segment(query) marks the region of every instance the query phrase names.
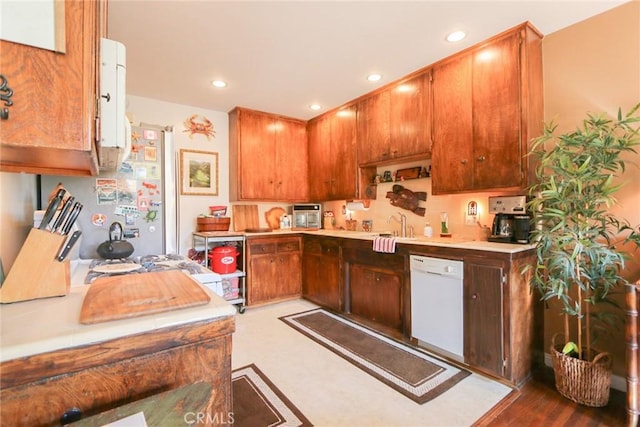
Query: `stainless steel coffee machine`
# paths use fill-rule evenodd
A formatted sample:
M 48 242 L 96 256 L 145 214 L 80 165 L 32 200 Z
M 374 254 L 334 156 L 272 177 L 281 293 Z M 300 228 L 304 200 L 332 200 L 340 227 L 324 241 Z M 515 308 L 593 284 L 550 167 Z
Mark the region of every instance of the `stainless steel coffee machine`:
M 489 198 L 489 213 L 495 215 L 493 222 L 491 235 L 488 240 L 492 242 L 512 243 L 529 244 L 531 221 L 531 217 L 526 210 L 527 196 L 495 196 Z

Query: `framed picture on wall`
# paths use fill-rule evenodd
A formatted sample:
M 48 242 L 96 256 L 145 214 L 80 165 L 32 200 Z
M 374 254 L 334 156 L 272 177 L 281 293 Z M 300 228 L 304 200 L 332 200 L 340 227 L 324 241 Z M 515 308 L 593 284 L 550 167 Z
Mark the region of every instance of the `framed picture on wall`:
M 197 195 L 218 196 L 218 153 L 214 152 L 180 149 L 180 195 Z

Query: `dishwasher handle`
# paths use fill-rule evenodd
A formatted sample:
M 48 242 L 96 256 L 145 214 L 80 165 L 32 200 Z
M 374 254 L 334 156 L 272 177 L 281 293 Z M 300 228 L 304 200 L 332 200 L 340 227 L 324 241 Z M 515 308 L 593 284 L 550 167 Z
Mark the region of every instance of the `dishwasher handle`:
M 416 255 L 411 255 L 410 260 L 410 269 L 412 274 L 431 274 L 443 277 L 449 277 L 463 279 L 463 262 L 461 261 L 438 258 L 418 256 Z

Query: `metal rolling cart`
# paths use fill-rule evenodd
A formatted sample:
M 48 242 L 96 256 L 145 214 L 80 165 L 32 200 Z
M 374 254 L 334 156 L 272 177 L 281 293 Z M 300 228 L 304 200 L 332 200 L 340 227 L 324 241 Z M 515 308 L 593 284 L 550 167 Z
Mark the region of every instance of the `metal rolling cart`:
M 192 237 L 192 245 L 194 249 L 198 248 L 197 243 L 199 243 L 203 246 L 204 256 L 204 266 L 209 269 L 209 252 L 214 248 L 218 246 L 234 246 L 239 250 L 240 254 L 237 258 L 237 264 L 236 271 L 224 274 L 218 273 L 224 279 L 231 280 L 237 277 L 239 291 L 238 296 L 230 299 L 225 298 L 228 302 L 237 306 L 240 314 L 244 313 L 246 308 L 246 250 L 245 246 L 246 240 L 245 235 L 241 233 L 210 231 L 204 231 L 202 232 L 193 232 Z

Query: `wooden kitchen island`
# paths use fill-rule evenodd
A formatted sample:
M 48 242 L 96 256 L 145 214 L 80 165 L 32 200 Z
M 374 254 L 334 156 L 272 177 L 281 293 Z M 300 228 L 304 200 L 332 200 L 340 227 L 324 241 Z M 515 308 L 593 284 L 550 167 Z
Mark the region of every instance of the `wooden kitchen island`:
M 203 414 L 208 425 L 224 424 L 232 412 L 231 377 L 231 336 L 235 329 L 235 308 L 213 293 L 208 304 L 150 315 L 87 325 L 78 322 L 83 299 L 89 286 L 73 287 L 67 296 L 29 301 L 0 306 L 1 335 L 0 370 L 0 417 L 2 425 L 23 426 L 57 425 L 71 421 L 78 413 L 85 417 L 166 391 L 197 382 L 206 382 L 212 385 L 211 397 L 204 407 L 184 409 L 185 414 L 192 412 Z

